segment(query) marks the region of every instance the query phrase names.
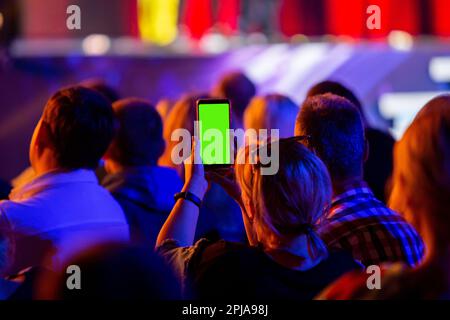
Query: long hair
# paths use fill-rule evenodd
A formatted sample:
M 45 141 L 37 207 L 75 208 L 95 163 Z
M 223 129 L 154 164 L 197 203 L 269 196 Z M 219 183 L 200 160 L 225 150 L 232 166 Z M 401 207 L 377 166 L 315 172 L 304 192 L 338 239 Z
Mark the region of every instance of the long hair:
M 292 139 L 283 139 L 265 146 L 269 147 L 275 143 L 279 143 L 279 171 L 274 175 L 262 175 L 257 162 L 247 161 L 243 164 L 236 164 L 236 178 L 244 194 L 251 200 L 255 210 L 255 215 L 253 223 L 256 233 L 265 237 L 259 240 L 262 244 L 271 247 L 282 246 L 294 239 L 303 236 L 307 237 L 308 248 L 310 256 L 314 259 L 327 257 L 327 248 L 313 228 L 323 216 L 325 208 L 329 205 L 331 197 L 331 181 L 326 168 L 322 161 L 299 142 Z M 251 148 L 241 149 L 239 157 L 245 152 L 246 159 L 250 159 Z
M 166 145 L 165 151 L 159 160 L 159 164 L 165 166 L 175 168 L 181 177 L 184 177 L 183 172 L 183 166 L 174 164 L 172 160 L 172 151 L 179 142 L 177 141 L 172 141 L 171 136 L 174 131 L 178 129 L 185 129 L 189 131 L 193 137 L 194 133 L 194 123 L 196 119 L 196 100 L 209 97 L 205 94 L 201 95 L 188 95 L 183 97 L 175 103 L 174 107 L 171 110 L 164 121 L 164 127 L 163 134 Z M 189 157 L 189 153 L 182 156 L 185 158 Z
M 444 95 L 434 99 L 425 106 L 408 129 L 401 140 L 397 144 L 394 151 L 394 162 L 393 187 L 390 199 L 390 206 L 400 212 L 422 232 L 432 232 L 437 239 L 448 241 L 449 237 L 450 217 L 449 211 L 450 205 L 450 95 Z M 423 221 L 427 227 L 433 230 L 424 230 Z
M 293 135 L 295 127 L 295 119 L 300 108 L 289 98 L 285 96 L 277 94 L 270 94 L 272 95 L 259 96 L 252 99 L 244 114 L 244 125 L 246 129 L 254 129 L 256 130 L 265 129 L 269 130 L 274 129 L 278 129 L 280 132 L 280 138 L 286 138 Z

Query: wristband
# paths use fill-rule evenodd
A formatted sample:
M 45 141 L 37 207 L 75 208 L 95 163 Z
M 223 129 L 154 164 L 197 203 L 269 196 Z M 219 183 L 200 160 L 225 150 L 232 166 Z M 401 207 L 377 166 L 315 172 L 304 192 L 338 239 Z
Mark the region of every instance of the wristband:
M 189 201 L 193 203 L 198 207 L 200 208 L 202 203 L 202 200 L 191 192 L 181 192 L 174 195 L 175 202 L 179 200 L 179 199 L 183 199 Z

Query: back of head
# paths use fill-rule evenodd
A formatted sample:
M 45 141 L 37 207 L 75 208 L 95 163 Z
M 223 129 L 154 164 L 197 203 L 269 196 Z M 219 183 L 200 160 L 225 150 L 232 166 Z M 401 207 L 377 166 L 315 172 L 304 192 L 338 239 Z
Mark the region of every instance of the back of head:
M 81 83 L 80 85 L 86 88 L 94 90 L 100 93 L 112 103 L 116 102 L 120 99 L 120 95 L 117 91 L 117 90 L 112 87 L 102 80 L 94 79 L 90 79 L 92 80 L 87 80 Z
M 449 241 L 448 230 L 450 223 L 450 218 L 448 209 L 450 205 L 450 95 L 444 95 L 431 100 L 422 110 L 397 144 L 394 153 L 393 189 L 391 194 L 390 203 L 393 208 L 407 215 L 420 230 L 421 223 L 416 222 L 426 218 L 428 226 L 432 226 L 434 235 L 439 239 Z
M 242 118 L 243 114 L 251 99 L 255 96 L 256 92 L 256 88 L 252 81 L 245 75 L 240 72 L 231 72 L 222 77 L 213 92 L 213 95 L 222 98 L 226 98 L 231 101 L 233 113 L 239 118 Z
M 117 131 L 112 143 L 108 152 L 108 157 L 127 167 L 156 165 L 158 159 L 164 151 L 163 126 L 161 118 L 155 108 L 148 101 L 133 98 L 116 101 L 113 105 L 115 117 L 118 123 Z
M 307 136 L 306 145 L 318 155 L 327 166 L 333 181 L 334 182 L 358 178 L 362 178 L 362 170 L 365 153 L 365 139 L 364 130 L 360 114 L 358 110 L 351 102 L 344 98 L 330 94 L 326 94 L 306 99 L 296 120 L 296 135 L 302 135 Z
M 47 127 L 50 141 L 59 166 L 64 169 L 80 169 L 82 168 L 91 169 L 95 168 L 107 149 L 114 135 L 114 117 L 111 104 L 106 98 L 96 91 L 79 86 L 75 86 L 60 90 L 48 101 L 43 114 L 42 121 L 42 125 Z
M 294 120 L 299 110 L 296 104 L 289 98 L 285 96 L 276 94 L 266 95 L 267 96 L 256 97 L 252 99 L 244 114 L 244 125 L 245 129 L 252 129 L 257 130 L 266 129 L 270 131 L 272 129 L 278 129 L 280 134 L 280 138 L 286 138 L 292 136 L 294 132 L 295 123 Z
M 171 157 L 173 148 L 180 142 L 177 141 L 172 141 L 172 135 L 176 129 L 181 129 L 188 130 L 192 136 L 194 133 L 194 123 L 196 119 L 196 101 L 199 99 L 205 99 L 210 97 L 206 94 L 202 94 L 200 95 L 187 95 L 178 100 L 170 111 L 164 123 L 164 138 L 167 147 L 163 155 L 160 160 L 160 164 L 165 166 L 176 167 L 173 163 Z M 183 155 L 186 159 L 189 155 Z
M 252 203 L 255 209 L 254 225 L 258 234 L 263 237 L 260 241 L 270 246 L 286 243 L 299 236 L 310 235 L 310 243 L 313 255 L 318 256 L 326 255 L 326 251 L 321 241 L 315 233 L 309 233 L 308 228 L 316 225 L 323 215 L 324 209 L 329 203 L 331 196 L 331 182 L 326 168 L 322 161 L 299 142 L 291 138 L 273 142 L 261 147 L 259 152 L 275 152 L 279 147 L 279 171 L 274 175 L 261 175 L 259 160 L 254 164 L 250 161 L 236 165 L 236 178 L 243 192 Z M 246 158 L 249 159 L 250 153 L 250 146 L 240 151 L 246 153 Z M 274 239 L 277 244 L 270 243 Z M 263 151 L 261 148 L 268 148 Z
M 179 284 L 169 267 L 163 262 L 161 258 L 147 248 L 117 244 L 111 244 L 97 247 L 74 258 L 69 265 L 79 267 L 81 272 L 81 290 L 71 290 L 67 288 L 68 275 L 64 272 L 53 274 L 44 274 L 38 283 L 39 293 L 38 299 L 63 299 L 67 300 L 90 299 L 113 300 L 120 299 L 173 300 L 180 299 L 181 292 Z
M 354 92 L 342 84 L 338 82 L 332 81 L 324 81 L 315 85 L 308 91 L 307 96 L 308 98 L 329 93 L 345 98 L 351 102 L 361 112 L 361 116 L 364 123 L 366 122 L 363 108 L 361 102 L 358 98 L 354 93 Z

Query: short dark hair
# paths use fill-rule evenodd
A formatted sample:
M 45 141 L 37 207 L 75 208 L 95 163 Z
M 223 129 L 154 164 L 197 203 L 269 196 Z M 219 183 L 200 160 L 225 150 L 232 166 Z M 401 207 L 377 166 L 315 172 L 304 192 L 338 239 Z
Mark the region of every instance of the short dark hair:
M 106 83 L 105 81 L 97 79 L 90 79 L 80 83 L 80 85 L 86 88 L 94 90 L 100 93 L 106 97 L 111 103 L 113 103 L 119 100 L 120 100 L 120 95 L 118 91 L 114 88 Z
M 79 86 L 75 86 L 60 90 L 54 95 L 50 99 L 47 103 L 43 115 L 42 124 L 47 127 L 52 145 L 56 155 L 58 164 L 61 168 L 68 169 L 93 169 L 97 167 L 99 161 L 106 151 L 114 135 L 114 117 L 111 103 L 102 95 L 96 91 Z
M 354 92 L 347 87 L 342 84 L 338 82 L 328 80 L 319 83 L 313 86 L 307 93 L 307 97 L 311 97 L 319 95 L 327 94 L 328 93 L 336 95 L 345 98 L 354 104 L 355 107 L 360 111 L 362 119 L 364 123 L 366 122 L 363 107 L 361 102 Z
M 244 74 L 241 72 L 230 72 L 232 73 L 225 74 L 220 80 L 217 87 L 218 93 L 222 98 L 226 98 L 230 100 L 232 105 L 232 110 L 237 116 L 242 117 L 246 108 L 256 93 L 256 87 L 252 81 Z
M 309 136 L 305 143 L 310 149 L 314 150 L 327 166 L 333 179 L 344 179 L 362 175 L 362 169 L 365 151 L 365 139 L 364 130 L 360 114 L 356 107 L 348 100 L 339 96 L 330 94 L 326 94 L 308 98 L 302 106 L 296 121 L 296 135 L 302 135 Z
M 111 146 L 111 152 L 109 156 L 123 165 L 128 166 L 136 166 L 155 165 L 162 154 L 164 150 L 165 143 L 163 137 L 163 126 L 161 117 L 154 106 L 144 100 L 133 98 L 120 100 L 113 104 L 113 108 L 116 119 L 118 123 L 118 128 L 114 139 Z

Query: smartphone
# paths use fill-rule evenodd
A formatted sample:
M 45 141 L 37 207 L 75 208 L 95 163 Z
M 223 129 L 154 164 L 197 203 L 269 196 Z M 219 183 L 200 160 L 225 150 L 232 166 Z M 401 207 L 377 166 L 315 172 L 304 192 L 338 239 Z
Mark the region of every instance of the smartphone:
M 205 168 L 218 168 L 231 166 L 231 141 L 230 134 L 231 110 L 230 101 L 226 99 L 201 99 L 197 101 L 197 108 L 198 134 L 200 143 L 202 160 Z

